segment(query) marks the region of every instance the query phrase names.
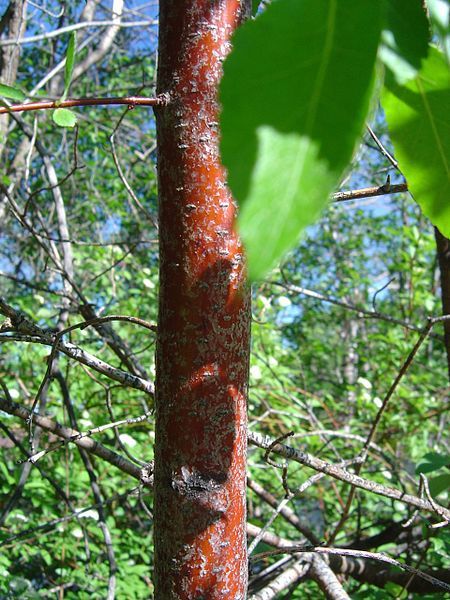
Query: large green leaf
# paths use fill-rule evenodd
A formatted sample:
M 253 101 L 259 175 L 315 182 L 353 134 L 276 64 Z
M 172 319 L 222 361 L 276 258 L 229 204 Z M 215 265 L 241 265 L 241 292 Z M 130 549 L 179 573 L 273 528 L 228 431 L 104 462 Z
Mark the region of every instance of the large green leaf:
M 424 212 L 446 237 L 450 237 L 450 121 L 449 117 L 450 97 L 450 76 L 447 63 L 443 53 L 434 47 L 430 47 L 429 55 L 418 75 L 412 80 L 402 86 L 390 80 L 383 96 L 382 102 L 395 152 L 400 167 L 408 182 L 408 187 Z
M 278 0 L 255 20 L 244 25 L 234 37 L 234 49 L 225 63 L 221 91 L 222 160 L 228 171 L 229 185 L 240 206 L 239 228 L 245 243 L 249 259 L 249 274 L 251 279 L 261 278 L 297 240 L 301 231 L 318 217 L 348 164 L 360 135 L 370 103 L 374 69 L 381 28 L 381 3 L 368 0 Z
M 384 63 L 391 71 L 398 82 L 402 83 L 415 76 L 420 68 L 422 60 L 427 56 L 430 32 L 423 0 L 386 0 L 386 17 L 382 37 L 382 43 L 380 49 L 380 57 Z

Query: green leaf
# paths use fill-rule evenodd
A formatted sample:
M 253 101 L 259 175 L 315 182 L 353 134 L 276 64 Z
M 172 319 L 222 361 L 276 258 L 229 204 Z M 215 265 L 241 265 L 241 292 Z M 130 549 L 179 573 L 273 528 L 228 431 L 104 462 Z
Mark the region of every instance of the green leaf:
M 443 53 L 434 47 L 430 47 L 430 52 L 419 73 L 414 79 L 401 86 L 391 80 L 383 95 L 382 102 L 399 166 L 407 180 L 409 189 L 425 214 L 444 236 L 450 237 L 450 122 L 449 117 L 450 95 L 450 73 Z
M 14 100 L 21 102 L 26 99 L 26 95 L 22 91 L 17 88 L 9 86 L 5 84 L 0 84 L 0 97 L 8 98 Z
M 369 0 L 360 0 L 356 3 L 346 0 L 281 0 L 271 5 L 255 20 L 245 24 L 234 37 L 234 49 L 225 63 L 221 89 L 221 149 L 223 162 L 228 171 L 229 186 L 240 205 L 239 227 L 248 253 L 250 279 L 258 279 L 295 244 L 301 231 L 316 220 L 349 163 L 370 105 L 374 68 L 381 28 L 382 3 Z
M 62 108 L 58 108 L 53 111 L 53 119 L 56 124 L 61 127 L 65 127 L 72 128 L 76 125 L 77 121 L 77 117 L 75 113 L 68 109 Z
M 450 473 L 445 473 L 434 477 L 429 480 L 429 486 L 432 496 L 436 496 L 443 492 L 450 490 Z
M 423 457 L 423 461 L 417 466 L 416 471 L 417 474 L 422 473 L 428 473 L 439 469 L 446 466 L 450 466 L 450 455 L 447 455 L 434 452 L 430 452 Z
M 420 68 L 422 60 L 427 56 L 430 33 L 428 21 L 422 0 L 387 0 L 386 13 L 386 20 L 382 36 L 382 42 L 380 48 L 380 57 L 383 62 L 393 74 L 398 83 L 403 83 L 415 76 Z
M 76 52 L 76 33 L 72 32 L 70 36 L 67 50 L 66 54 L 65 75 L 65 84 L 64 91 L 62 99 L 66 98 L 71 84 L 74 68 Z

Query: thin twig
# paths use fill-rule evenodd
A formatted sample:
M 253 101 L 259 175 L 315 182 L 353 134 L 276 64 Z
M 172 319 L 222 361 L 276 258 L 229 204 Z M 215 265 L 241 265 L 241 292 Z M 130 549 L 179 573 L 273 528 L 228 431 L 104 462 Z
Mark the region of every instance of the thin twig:
M 381 496 L 393 499 L 428 512 L 436 513 L 436 511 L 429 501 L 424 500 L 396 489 L 382 485 L 370 480 L 357 476 L 342 468 L 304 452 L 293 448 L 284 444 L 279 443 L 272 448 L 271 452 L 304 465 L 316 471 L 324 473 L 336 479 Z M 265 450 L 273 443 L 273 439 L 268 436 L 264 436 L 255 432 L 248 432 L 248 439 L 249 443 Z M 450 518 L 450 510 L 436 504 L 439 508 L 445 518 Z
M 445 516 L 441 514 L 439 507 L 435 502 L 430 492 L 428 480 L 424 473 L 420 473 L 420 479 L 424 489 L 425 495 L 434 508 L 437 514 L 443 517 Z M 444 517 L 444 521 L 440 523 L 430 526 L 433 528 L 439 528 L 445 526 L 449 523 L 449 519 Z
M 63 336 L 69 332 L 79 328 L 84 329 L 90 325 L 117 320 L 124 321 L 128 321 L 137 324 L 153 331 L 156 329 L 153 325 L 141 319 L 136 318 L 123 315 L 114 315 L 107 317 L 97 318 L 72 325 L 57 332 L 54 336 L 51 353 L 47 361 L 47 367 L 46 372 L 41 382 L 30 411 L 33 412 L 40 398 L 43 389 L 46 383 L 50 379 L 52 372 L 55 358 L 59 349 L 59 346 Z
M 315 545 L 319 544 L 320 540 L 314 533 L 306 523 L 304 519 L 300 519 L 294 510 L 286 505 L 280 508 L 279 513 L 283 518 L 306 538 L 310 542 Z M 254 492 L 265 502 L 274 509 L 277 509 L 279 503 L 276 497 L 257 482 L 249 477 L 247 480 L 248 487 Z
M 273 466 L 277 468 L 283 469 L 284 465 L 275 462 L 270 458 L 270 454 L 272 450 L 276 445 L 285 440 L 289 437 L 293 436 L 295 432 L 294 431 L 290 431 L 275 439 L 267 449 L 264 456 L 264 461 Z
M 93 464 L 89 453 L 78 445 L 78 450 L 83 463 L 88 474 L 90 485 L 94 499 L 99 506 L 98 511 L 98 524 L 103 536 L 109 569 L 108 587 L 107 600 L 114 600 L 115 596 L 117 565 L 114 549 L 112 542 L 111 533 L 108 525 L 105 511 L 103 494 L 100 488 Z M 62 387 L 63 402 L 68 414 L 70 423 L 72 427 L 78 429 L 78 424 L 67 384 Z
M 75 442 L 86 437 L 92 437 L 94 434 L 101 433 L 110 429 L 117 428 L 124 425 L 132 425 L 140 423 L 147 420 L 151 415 L 151 411 L 138 417 L 122 419 L 112 423 L 108 423 L 88 430 L 84 432 L 79 432 L 75 434 L 69 439 L 65 439 L 64 442 L 59 442 L 43 450 L 28 456 L 28 458 L 20 461 L 22 463 L 29 462 L 34 464 L 44 456 L 64 446 L 69 442 Z
M 8 106 L 4 106 L 0 107 L 0 114 L 8 114 L 14 112 L 21 112 L 62 108 L 70 108 L 88 106 L 127 105 L 130 109 L 136 106 L 163 106 L 167 105 L 168 101 L 167 95 L 163 94 L 156 97 L 143 97 L 139 96 L 119 97 L 110 97 L 112 98 L 103 97 L 70 99 L 62 101 L 48 101 L 32 102 L 21 104 L 15 104 Z
M 296 489 L 288 494 L 275 508 L 271 516 L 267 521 L 261 530 L 261 534 L 256 537 L 248 548 L 248 554 L 250 555 L 256 547 L 263 535 L 269 528 L 280 513 L 282 513 L 288 503 L 295 498 L 297 498 L 318 481 L 326 475 L 322 471 L 311 476 Z M 337 466 L 344 468 L 354 464 L 357 459 L 343 461 Z M 318 539 L 313 535 L 314 537 L 308 535 L 308 539 L 317 545 Z M 279 442 L 275 439 L 275 443 L 271 443 L 270 450 L 272 450 Z
M 159 226 L 149 211 L 143 206 L 127 179 L 122 168 L 117 154 L 115 142 L 115 137 L 118 130 L 127 113 L 126 110 L 119 120 L 110 137 L 110 142 L 113 160 L 118 174 L 128 194 L 132 200 L 147 217 L 157 231 Z
M 388 151 L 372 129 L 369 124 L 367 126 L 367 130 L 380 151 L 388 160 L 395 169 L 398 169 L 398 163 L 392 155 Z
M 125 315 L 107 315 L 109 316 L 99 317 L 94 319 L 88 320 L 83 321 L 68 327 L 61 331 L 59 335 L 64 335 L 68 333 L 77 329 L 83 330 L 90 326 L 108 322 L 117 321 L 128 322 L 135 324 L 152 331 L 153 332 L 157 332 L 157 326 L 143 319 L 136 317 Z
M 68 442 L 72 442 L 78 446 L 95 455 L 124 472 L 142 482 L 142 470 L 130 461 L 88 437 L 82 437 L 79 439 L 75 439 L 80 433 L 79 431 L 62 425 L 50 418 L 34 413 L 32 415 L 28 409 L 17 403 L 6 399 L 0 396 L 0 409 L 25 421 L 31 420 L 41 428 L 51 432 L 55 435 L 62 438 Z

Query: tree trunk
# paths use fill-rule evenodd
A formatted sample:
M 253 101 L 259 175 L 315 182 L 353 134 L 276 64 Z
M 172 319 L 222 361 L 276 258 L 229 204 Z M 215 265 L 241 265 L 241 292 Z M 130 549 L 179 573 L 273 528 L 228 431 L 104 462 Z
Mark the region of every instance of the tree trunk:
M 23 0 L 11 0 L 4 13 L 0 15 L 0 36 L 15 39 L 19 39 L 25 30 L 26 20 Z M 11 45 L 0 47 L 0 82 L 7 85 L 14 86 L 16 79 L 20 55 L 20 45 Z M 2 156 L 5 147 L 5 143 L 4 139 L 8 130 L 8 118 L 6 114 L 0 121 L 0 157 Z M 1 210 L 0 204 L 0 217 L 2 217 Z
M 450 314 L 450 240 L 443 236 L 437 228 L 435 228 L 435 236 L 440 273 L 443 316 Z M 450 379 L 450 321 L 444 321 L 444 337 L 447 360 L 449 377 Z
M 245 523 L 246 471 L 246 400 L 248 381 L 250 310 L 249 290 L 246 285 L 243 249 L 234 229 L 235 205 L 226 186 L 225 176 L 219 160 L 217 87 L 222 73 L 222 62 L 230 48 L 229 38 L 241 20 L 250 13 L 250 2 L 235 0 L 160 0 L 158 92 L 168 94 L 169 104 L 157 110 L 160 241 L 160 296 L 157 347 L 154 535 L 155 539 L 155 596 L 156 600 L 185 599 L 245 598 L 247 583 L 247 565 Z

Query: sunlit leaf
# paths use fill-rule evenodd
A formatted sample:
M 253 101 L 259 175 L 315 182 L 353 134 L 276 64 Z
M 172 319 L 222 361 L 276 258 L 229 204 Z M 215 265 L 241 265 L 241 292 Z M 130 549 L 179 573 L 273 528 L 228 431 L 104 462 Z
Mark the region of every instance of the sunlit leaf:
M 5 84 L 0 84 L 0 97 L 11 99 L 20 102 L 24 101 L 26 99 L 26 95 L 19 89 L 14 87 L 9 86 Z
M 380 57 L 384 63 L 393 74 L 398 83 L 402 83 L 415 76 L 420 68 L 422 60 L 427 56 L 430 32 L 423 0 L 386 0 L 386 18 L 382 36 L 382 42 L 380 48 Z
M 242 27 L 234 37 L 234 49 L 225 63 L 221 91 L 222 159 L 228 171 L 229 186 L 240 205 L 239 225 L 249 257 L 249 272 L 252 279 L 261 278 L 298 239 L 300 232 L 317 218 L 349 162 L 362 129 L 370 103 L 374 69 L 381 28 L 382 7 L 380 2 L 360 0 L 356 3 L 344 0 L 280 0 L 269 6 L 258 18 Z
M 53 119 L 55 123 L 59 126 L 63 127 L 72 128 L 76 125 L 77 121 L 77 117 L 75 113 L 68 109 L 62 108 L 58 108 L 53 111 Z
M 429 55 L 420 72 L 414 79 L 401 86 L 391 80 L 383 96 L 382 102 L 385 112 L 389 130 L 399 165 L 408 182 L 408 187 L 425 214 L 439 229 L 443 235 L 450 238 L 450 121 L 449 117 L 450 97 L 450 74 L 444 54 L 435 47 L 431 47 Z

